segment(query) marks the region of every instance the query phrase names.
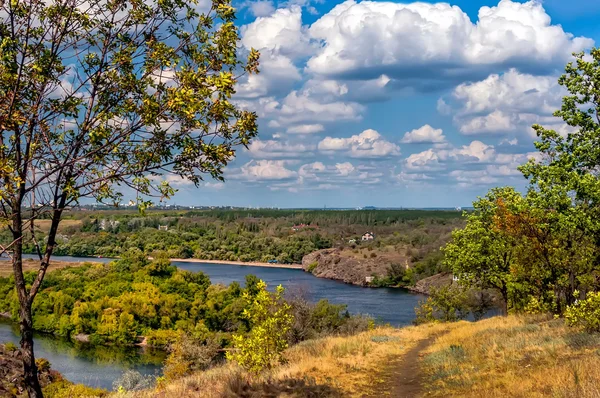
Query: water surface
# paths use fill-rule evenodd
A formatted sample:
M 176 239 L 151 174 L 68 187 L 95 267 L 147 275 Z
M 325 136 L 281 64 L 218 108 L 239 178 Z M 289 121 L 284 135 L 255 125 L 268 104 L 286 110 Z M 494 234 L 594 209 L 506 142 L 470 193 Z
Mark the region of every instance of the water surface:
M 194 272 L 203 272 L 209 276 L 212 283 L 219 283 L 227 285 L 235 281 L 243 285 L 246 275 L 252 274 L 263 280 L 272 288 L 280 284 L 289 289 L 299 291 L 310 300 L 315 302 L 321 299 L 326 299 L 335 304 L 346 304 L 350 313 L 369 315 L 381 322 L 396 326 L 409 325 L 414 318 L 414 308 L 424 296 L 411 293 L 403 289 L 381 288 L 375 289 L 365 288 L 327 279 L 316 278 L 312 274 L 296 269 L 270 268 L 239 265 L 173 262 L 177 267 Z M 143 374 L 159 374 L 165 354 L 156 350 L 144 350 L 139 348 L 93 347 L 83 344 L 78 344 L 41 334 L 35 334 L 35 348 L 36 356 L 48 359 L 54 368 L 63 374 L 70 381 L 96 387 L 111 389 L 113 381 L 120 377 L 126 369 L 134 369 Z M 0 342 L 11 341 L 18 344 L 18 330 L 15 326 L 5 322 L 0 322 Z M 54 256 L 58 260 L 80 262 L 85 261 L 108 262 L 113 260 L 106 258 L 90 258 L 63 256 Z

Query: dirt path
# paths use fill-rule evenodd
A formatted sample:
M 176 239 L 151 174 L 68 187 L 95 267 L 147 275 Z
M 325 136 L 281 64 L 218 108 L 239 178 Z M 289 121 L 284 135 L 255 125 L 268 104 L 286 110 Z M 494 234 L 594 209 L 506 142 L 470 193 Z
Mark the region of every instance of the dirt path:
M 423 382 L 423 375 L 421 371 L 421 358 L 425 349 L 435 340 L 437 336 L 432 336 L 426 339 L 420 340 L 417 344 L 403 355 L 389 362 L 377 376 L 377 384 L 372 392 L 363 397 L 380 397 L 409 398 L 415 398 L 420 396 L 422 392 Z

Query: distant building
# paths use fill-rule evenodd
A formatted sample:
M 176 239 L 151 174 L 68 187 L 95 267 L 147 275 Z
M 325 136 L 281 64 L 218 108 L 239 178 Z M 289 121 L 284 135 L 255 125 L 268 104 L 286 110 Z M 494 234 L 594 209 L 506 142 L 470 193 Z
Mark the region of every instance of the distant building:
M 158 228 L 159 231 L 168 231 L 168 225 L 159 225 Z
M 297 225 L 292 226 L 292 231 L 296 232 L 301 230 L 303 229 L 310 228 L 314 229 L 318 228 L 318 225 L 310 225 L 302 223 Z
M 361 239 L 363 241 L 371 241 L 375 239 L 375 234 L 372 233 L 372 232 L 368 232 L 364 234 Z

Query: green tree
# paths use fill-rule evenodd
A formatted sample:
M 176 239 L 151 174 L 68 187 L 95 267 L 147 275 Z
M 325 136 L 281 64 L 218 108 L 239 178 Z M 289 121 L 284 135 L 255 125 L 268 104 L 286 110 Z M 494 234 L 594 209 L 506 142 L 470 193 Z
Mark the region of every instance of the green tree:
M 451 241 L 443 249 L 446 264 L 463 285 L 485 289 L 492 288 L 497 290 L 502 297 L 503 313 L 507 315 L 509 299 L 509 292 L 512 279 L 511 270 L 518 247 L 519 241 L 517 236 L 503 228 L 508 212 L 515 211 L 523 202 L 522 196 L 512 188 L 493 188 L 484 198 L 480 198 L 473 203 L 474 211 L 467 214 L 467 223 L 465 227 L 453 232 Z
M 149 197 L 167 198 L 175 192 L 160 176 L 170 174 L 198 183 L 206 174 L 221 180 L 223 168 L 234 156 L 236 146 L 247 145 L 257 132 L 256 114 L 238 109 L 230 100 L 239 74 L 257 72 L 258 53 L 252 49 L 246 62 L 240 62 L 237 51 L 238 31 L 234 24 L 235 13 L 229 0 L 214 0 L 209 9 L 203 11 L 197 1 L 127 0 L 0 1 L 0 180 L 0 221 L 11 230 L 12 242 L 3 246 L 2 251 L 11 253 L 16 288 L 20 305 L 19 315 L 25 379 L 30 397 L 43 396 L 38 382 L 33 349 L 31 307 L 45 275 L 55 248 L 57 231 L 64 209 L 86 197 L 117 205 L 122 199 L 121 187 L 128 187 L 137 193 L 137 203 L 142 210 L 150 204 Z M 39 270 L 31 284 L 26 283 L 22 268 L 22 247 L 30 242 L 34 245 L 39 258 Z M 35 241 L 35 219 L 49 218 L 51 222 L 45 245 Z
M 283 298 L 284 290 L 282 286 L 278 286 L 274 294 L 268 293 L 266 283 L 261 280 L 257 285 L 258 292 L 253 296 L 247 291 L 243 295 L 248 304 L 242 315 L 249 320 L 251 330 L 246 334 L 234 334 L 232 338 L 234 350 L 227 352 L 227 358 L 235 361 L 252 372 L 258 373 L 265 368 L 272 366 L 273 362 L 281 359 L 281 353 L 288 347 L 287 335 L 292 325 L 293 319 L 290 305 Z
M 563 99 L 561 109 L 553 114 L 563 119 L 572 131 L 568 135 L 563 135 L 539 125 L 533 126 L 539 138 L 535 145 L 542 155 L 541 159 L 533 159 L 519 168 L 530 182 L 529 197 L 534 207 L 544 214 L 545 221 L 538 224 L 541 229 L 552 229 L 551 239 L 538 243 L 537 247 L 541 248 L 550 272 L 557 306 L 556 311 L 562 314 L 561 300 L 571 305 L 575 298 L 573 294 L 577 289 L 583 291 L 598 288 L 591 273 L 600 271 L 600 176 L 597 171 L 600 164 L 600 80 L 600 49 L 593 49 L 587 57 L 584 53 L 575 54 L 576 60 L 568 64 L 558 83 L 569 92 Z

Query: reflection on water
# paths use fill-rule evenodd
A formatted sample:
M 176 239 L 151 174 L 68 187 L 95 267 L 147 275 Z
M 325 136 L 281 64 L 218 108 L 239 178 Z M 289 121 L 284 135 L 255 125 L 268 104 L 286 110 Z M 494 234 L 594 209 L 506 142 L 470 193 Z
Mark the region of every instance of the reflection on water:
M 94 346 L 84 343 L 72 342 L 46 334 L 36 334 L 34 346 L 36 357 L 49 359 L 53 369 L 59 371 L 64 377 L 73 382 L 85 384 L 89 386 L 111 389 L 113 381 L 119 378 L 126 369 L 134 369 L 145 375 L 159 375 L 166 355 L 164 351 L 149 348 L 129 347 Z M 0 342 L 12 342 L 18 345 L 19 339 L 19 331 L 16 325 L 3 320 L 0 324 Z
M 336 281 L 318 278 L 301 270 L 257 267 L 235 265 L 173 262 L 177 267 L 194 272 L 201 271 L 208 275 L 213 283 L 228 284 L 235 281 L 244 284 L 246 274 L 253 274 L 265 281 L 271 289 L 280 284 L 287 288 L 300 288 L 311 301 L 326 299 L 335 304 L 347 304 L 349 312 L 369 315 L 382 322 L 397 326 L 410 324 L 415 317 L 414 308 L 424 296 L 411 293 L 402 289 L 370 289 L 346 284 Z M 160 351 L 133 347 L 124 348 L 120 347 L 91 346 L 80 343 L 74 343 L 46 335 L 36 335 L 35 353 L 37 357 L 44 357 L 50 361 L 53 368 L 59 371 L 69 380 L 91 386 L 111 389 L 113 381 L 119 378 L 126 369 L 134 369 L 145 375 L 159 373 L 166 353 Z M 0 322 L 0 342 L 11 341 L 18 344 L 18 330 L 10 324 Z M 63 256 L 54 258 L 66 261 L 92 261 L 107 262 L 112 260 L 104 258 L 98 259 Z

